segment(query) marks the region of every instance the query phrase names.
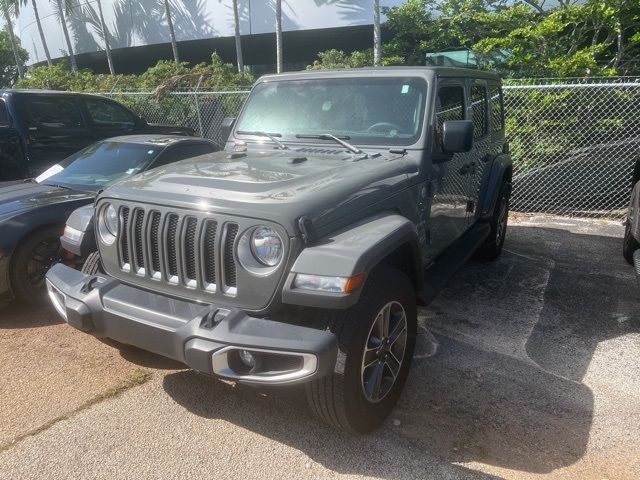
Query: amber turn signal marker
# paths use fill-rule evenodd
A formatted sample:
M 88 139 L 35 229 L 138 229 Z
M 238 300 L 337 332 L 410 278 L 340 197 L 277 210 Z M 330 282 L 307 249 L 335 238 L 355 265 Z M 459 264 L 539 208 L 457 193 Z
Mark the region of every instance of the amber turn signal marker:
M 354 276 L 347 278 L 343 288 L 343 293 L 350 293 L 356 290 L 361 287 L 364 282 L 365 276 L 363 272 Z

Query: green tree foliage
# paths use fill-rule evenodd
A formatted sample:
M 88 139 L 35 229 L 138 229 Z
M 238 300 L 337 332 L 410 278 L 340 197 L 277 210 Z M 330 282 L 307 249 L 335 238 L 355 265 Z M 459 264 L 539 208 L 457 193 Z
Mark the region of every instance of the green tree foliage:
M 34 67 L 29 69 L 26 77 L 19 80 L 16 85 L 21 88 L 38 88 L 71 91 L 92 92 L 153 91 L 157 89 L 159 94 L 171 88 L 190 88 L 200 84 L 200 89 L 207 89 L 250 85 L 254 79 L 248 74 L 239 75 L 233 65 L 224 63 L 215 51 L 209 63 L 203 63 L 192 66 L 185 62 L 177 63 L 173 61 L 162 60 L 140 75 L 117 75 L 95 74 L 89 70 L 81 70 L 75 75 L 66 63 L 62 62 L 49 66 Z
M 457 49 L 469 49 L 476 53 L 484 68 L 496 69 L 506 76 L 515 77 L 540 76 L 631 75 L 640 74 L 640 0 L 592 0 L 556 2 L 548 8 L 536 0 L 408 0 L 399 6 L 382 9 L 387 20 L 383 26 L 384 36 L 387 40 L 383 46 L 383 64 L 424 65 L 426 53 Z M 318 58 L 309 69 L 351 67 L 371 64 L 367 52 L 355 52 L 348 54 L 334 50 L 320 53 Z
M 5 27 L 0 32 L 0 87 L 11 87 L 18 78 L 18 71 L 10 40 L 9 33 Z M 16 36 L 16 41 L 18 45 L 18 54 L 21 65 L 26 69 L 25 65 L 28 58 L 28 53 L 20 44 L 19 40 Z

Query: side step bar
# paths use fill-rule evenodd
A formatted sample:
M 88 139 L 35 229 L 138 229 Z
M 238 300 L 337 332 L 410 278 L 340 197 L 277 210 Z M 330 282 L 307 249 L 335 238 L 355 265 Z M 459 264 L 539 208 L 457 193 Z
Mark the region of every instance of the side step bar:
M 439 292 L 460 268 L 470 259 L 473 254 L 483 243 L 492 231 L 489 222 L 479 222 L 455 242 L 427 268 L 423 272 L 423 288 L 421 299 L 426 306 L 436 297 Z

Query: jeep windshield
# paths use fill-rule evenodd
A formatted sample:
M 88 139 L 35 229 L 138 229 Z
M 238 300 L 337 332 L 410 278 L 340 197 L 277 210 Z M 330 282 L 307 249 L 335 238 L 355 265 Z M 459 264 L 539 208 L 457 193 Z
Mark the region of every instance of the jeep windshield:
M 155 158 L 162 148 L 145 144 L 127 143 L 112 141 L 103 141 L 92 145 L 72 155 L 61 162 L 51 167 L 34 180 L 39 183 L 64 187 L 84 191 L 95 191 L 117 180 L 140 172 Z
M 251 137 L 250 132 L 269 132 L 283 141 L 311 141 L 313 137 L 317 139 L 326 134 L 349 140 L 350 144 L 369 145 L 410 145 L 419 138 L 423 124 L 427 86 L 426 82 L 418 78 L 389 77 L 385 78 L 358 77 L 276 81 L 260 83 L 254 89 L 238 120 L 236 134 L 243 138 Z

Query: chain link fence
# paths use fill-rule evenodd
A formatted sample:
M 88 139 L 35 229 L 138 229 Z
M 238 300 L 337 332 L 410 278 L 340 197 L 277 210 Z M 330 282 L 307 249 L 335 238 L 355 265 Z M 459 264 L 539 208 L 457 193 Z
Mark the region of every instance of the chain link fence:
M 590 78 L 586 79 L 547 79 L 512 82 L 504 87 L 506 129 L 514 165 L 512 208 L 516 211 L 549 213 L 574 216 L 624 218 L 629 202 L 634 165 L 640 158 L 640 78 Z
M 220 132 L 220 128 L 224 118 L 237 116 L 249 92 L 247 88 L 235 88 L 216 91 L 203 91 L 184 89 L 157 94 L 152 92 L 111 92 L 104 95 L 114 99 L 127 106 L 151 123 L 168 124 L 190 127 L 200 136 L 211 139 L 220 144 L 223 144 Z
M 506 130 L 514 163 L 512 207 L 513 211 L 561 214 L 572 216 L 622 218 L 626 214 L 635 162 L 640 159 L 640 78 L 545 79 L 510 81 L 504 87 Z M 200 135 L 221 143 L 220 126 L 224 117 L 237 116 L 248 93 L 246 87 L 214 91 L 199 91 L 195 89 L 176 90 L 158 95 L 147 92 L 111 92 L 107 95 L 130 107 L 149 122 L 172 124 L 191 127 Z

